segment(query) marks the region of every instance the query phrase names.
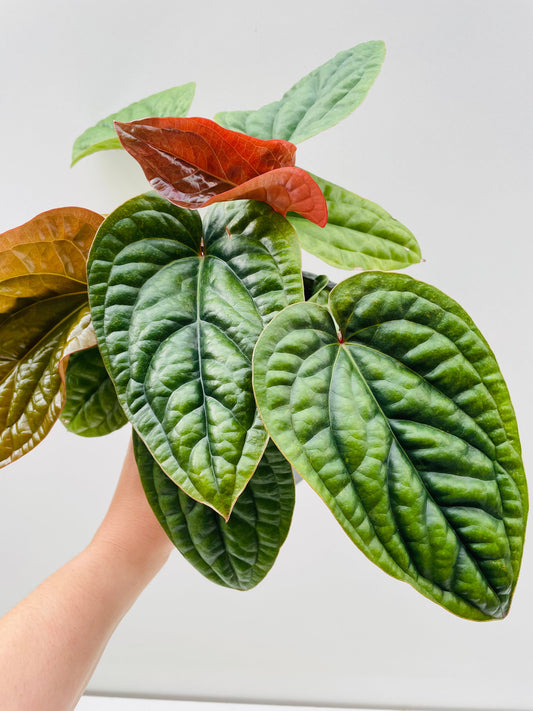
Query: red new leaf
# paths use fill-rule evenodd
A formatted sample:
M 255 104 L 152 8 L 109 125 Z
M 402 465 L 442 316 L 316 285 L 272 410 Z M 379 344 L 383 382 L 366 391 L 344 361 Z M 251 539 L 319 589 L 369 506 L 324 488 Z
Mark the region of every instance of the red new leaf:
M 171 202 L 184 207 L 197 208 L 216 202 L 239 199 L 254 199 L 266 202 L 275 210 L 283 215 L 290 211 L 296 212 L 322 227 L 327 223 L 327 209 L 324 197 L 318 186 L 306 172 L 294 166 L 295 144 L 282 140 L 262 140 L 237 132 L 226 129 L 207 119 L 170 117 L 166 118 L 151 118 L 125 123 L 115 122 L 116 131 L 123 146 L 139 163 L 152 186 Z

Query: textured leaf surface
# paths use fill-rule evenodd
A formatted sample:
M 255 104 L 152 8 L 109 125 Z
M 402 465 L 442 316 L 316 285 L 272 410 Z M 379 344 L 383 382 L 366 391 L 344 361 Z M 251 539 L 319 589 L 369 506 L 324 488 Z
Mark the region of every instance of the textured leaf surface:
M 270 441 L 257 468 L 235 505 L 229 521 L 225 522 L 215 511 L 189 497 L 161 470 L 140 438 L 134 433 L 134 450 L 145 492 L 154 512 L 170 539 L 186 559 L 201 573 L 211 581 L 234 589 L 247 590 L 257 585 L 270 570 L 287 535 L 293 512 L 295 495 L 292 468 Z
M 264 324 L 286 305 L 303 299 L 299 247 L 294 233 L 288 222 L 261 203 L 233 203 L 213 208 L 203 229 L 198 213 L 181 209 L 152 193 L 129 201 L 108 218 L 97 235 L 89 261 L 89 289 L 92 314 L 100 348 L 123 409 L 163 470 L 191 497 L 214 508 L 227 518 L 234 504 L 256 467 L 268 439 L 258 414 L 251 385 L 251 355 Z
M 492 352 L 466 313 L 453 301 L 434 288 L 403 275 L 368 272 L 353 277 L 338 285 L 330 294 L 331 315 L 325 307 L 309 303 L 293 305 L 277 316 L 262 334 L 254 353 L 254 386 L 260 411 L 268 430 L 280 450 L 325 501 L 350 537 L 374 563 L 460 616 L 475 619 L 497 618 L 506 615 L 519 571 L 527 510 L 527 494 L 514 415 L 508 392 Z M 332 316 L 342 331 L 341 343 Z
M 95 342 L 87 301 L 86 293 L 53 297 L 33 304 L 12 314 L 0 324 L 1 357 L 0 362 L 0 466 L 5 466 L 29 451 L 44 438 L 58 418 L 65 396 L 63 381 L 64 371 L 64 358 L 74 351 L 93 346 Z
M 383 270 L 400 269 L 420 261 L 421 255 L 420 248 L 413 234 L 404 226 L 378 205 L 338 186 L 312 175 L 325 197 L 328 211 L 328 222 L 323 229 L 296 214 L 287 216 L 296 231 L 303 249 L 333 266 L 344 269 L 360 268 L 366 270 L 378 269 Z
M 84 157 L 101 150 L 118 149 L 122 147 L 114 128 L 114 121 L 131 121 L 151 116 L 183 116 L 187 115 L 195 93 L 195 83 L 189 83 L 184 85 L 172 88 L 152 95 L 140 101 L 131 104 L 125 108 L 103 119 L 80 135 L 74 143 L 72 153 L 72 165 Z
M 0 318 L 15 309 L 18 299 L 36 300 L 56 295 L 86 291 L 86 264 L 89 250 L 97 230 L 103 219 L 99 214 L 81 208 L 70 207 L 51 210 L 41 214 L 21 226 L 0 234 Z
M 118 401 L 113 384 L 108 374 L 98 349 L 91 348 L 75 353 L 70 356 L 66 373 L 66 402 L 61 414 L 61 420 L 68 430 L 78 435 L 88 437 L 102 436 L 111 433 L 126 424 L 127 420 Z
M 227 128 L 264 139 L 279 138 L 298 143 L 336 124 L 347 116 L 362 102 L 380 71 L 385 55 L 385 44 L 380 41 L 370 41 L 341 52 L 295 84 L 280 100 L 266 105 L 255 111 L 235 111 L 218 113 L 215 117 L 216 121 Z
M 65 394 L 62 380 L 67 356 L 74 351 L 95 345 L 95 339 L 88 310 L 86 283 L 86 260 L 91 243 L 103 217 L 82 208 L 62 208 L 44 213 L 25 224 L 0 236 L 0 466 L 7 465 L 30 450 L 43 439 L 57 419 L 64 401 Z
M 169 200 L 179 206 L 196 208 L 227 200 L 251 199 L 265 201 L 275 210 L 285 216 L 288 210 L 301 214 L 307 219 L 323 226 L 327 220 L 326 203 L 320 190 L 308 173 L 294 166 L 294 154 L 296 147 L 290 143 L 278 140 L 264 141 L 225 129 L 210 120 L 199 118 L 151 118 L 129 123 L 116 123 L 116 129 L 123 146 L 139 163 L 152 187 Z

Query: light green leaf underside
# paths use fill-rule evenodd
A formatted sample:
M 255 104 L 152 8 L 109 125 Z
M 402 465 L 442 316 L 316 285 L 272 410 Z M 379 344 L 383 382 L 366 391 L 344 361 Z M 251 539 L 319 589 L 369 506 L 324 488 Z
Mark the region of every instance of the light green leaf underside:
M 466 313 L 440 291 L 400 274 L 364 273 L 344 281 L 331 292 L 330 306 L 345 340 L 339 344 L 334 319 L 324 307 L 308 303 L 291 306 L 278 315 L 261 335 L 254 354 L 254 386 L 260 411 L 268 431 L 284 455 L 321 496 L 350 537 L 374 563 L 458 615 L 473 619 L 501 618 L 507 613 L 519 570 L 527 510 L 527 494 L 513 412 L 506 387 L 491 350 Z
M 124 411 L 163 470 L 192 498 L 208 505 L 227 518 L 235 502 L 257 466 L 268 438 L 257 412 L 251 384 L 251 360 L 253 348 L 264 325 L 282 308 L 303 298 L 299 249 L 295 234 L 288 223 L 263 203 L 243 202 L 221 205 L 211 211 L 203 229 L 198 213 L 176 207 L 153 192 L 127 202 L 106 220 L 95 241 L 88 265 L 91 310 L 100 350 Z
M 256 111 L 232 111 L 216 113 L 215 119 L 221 126 L 263 139 L 277 138 L 297 143 L 307 139 L 331 127 L 349 115 L 362 102 L 379 73 L 385 57 L 385 44 L 380 41 L 370 41 L 341 52 L 303 78 L 284 94 L 281 100 L 266 105 Z
M 52 297 L 33 303 L 9 315 L 0 325 L 0 466 L 5 466 L 29 451 L 46 436 L 57 419 L 64 401 L 64 389 L 62 379 L 62 360 L 73 351 L 94 345 L 94 333 L 91 325 L 86 292 Z
M 187 116 L 195 91 L 195 83 L 189 83 L 181 86 L 174 87 L 152 95 L 142 100 L 131 104 L 125 108 L 101 120 L 94 126 L 83 132 L 76 140 L 73 145 L 71 166 L 82 158 L 101 150 L 118 149 L 122 148 L 113 126 L 114 121 L 128 122 L 148 117 Z
M 161 470 L 140 438 L 134 432 L 134 450 L 145 492 L 154 512 L 170 539 L 182 554 L 200 573 L 213 582 L 233 589 L 248 590 L 257 585 L 271 569 L 289 530 L 295 500 L 294 483 L 291 467 L 270 441 L 254 474 L 234 506 L 230 519 L 227 523 L 212 509 L 190 498 Z
M 75 434 L 86 437 L 94 437 L 106 435 L 120 428 L 128 422 L 119 404 L 113 384 L 109 377 L 98 348 L 92 348 L 70 355 L 66 375 L 66 402 L 61 414 L 61 420 L 67 429 Z
M 400 269 L 419 262 L 421 258 L 420 248 L 413 234 L 403 225 L 378 205 L 336 185 L 311 174 L 325 196 L 328 210 L 328 221 L 325 227 L 321 228 L 306 219 L 295 214 L 289 214 L 288 219 L 296 231 L 302 248 L 331 265 L 342 269 L 385 270 Z

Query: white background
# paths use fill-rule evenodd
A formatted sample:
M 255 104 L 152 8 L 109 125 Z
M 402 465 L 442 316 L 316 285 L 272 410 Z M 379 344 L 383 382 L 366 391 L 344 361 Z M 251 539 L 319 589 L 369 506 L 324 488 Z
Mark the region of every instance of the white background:
M 531 96 L 533 4 L 528 0 L 401 0 L 330 0 L 321 4 L 271 0 L 267 3 L 161 0 L 157 2 L 0 0 L 0 233 L 51 207 L 76 204 L 104 213 L 147 188 L 139 168 L 127 155 L 116 151 L 92 155 L 70 170 L 71 143 L 87 127 L 109 113 L 151 93 L 195 79 L 199 85 L 191 114 L 211 117 L 217 110 L 254 108 L 279 97 L 293 82 L 341 50 L 370 39 L 385 39 L 389 51 L 382 73 L 362 106 L 339 126 L 300 145 L 297 164 L 381 204 L 414 231 L 427 261 L 408 271 L 456 298 L 478 324 L 492 346 L 512 393 L 523 441 L 526 467 L 531 469 L 533 420 L 531 284 L 532 104 Z M 509 617 L 504 622 L 474 623 L 460 620 L 383 573 L 356 550 L 314 493 L 303 483 L 297 487 L 297 505 L 292 530 L 273 571 L 256 590 L 243 594 L 209 584 L 176 553 L 118 628 L 89 686 L 92 691 L 256 702 L 510 709 L 532 709 L 533 549 L 526 545 L 523 569 Z M 95 442 L 67 435 L 60 425 L 34 452 L 0 473 L 0 613 L 6 610 L 87 543 L 103 515 L 114 487 L 128 434 L 125 430 Z

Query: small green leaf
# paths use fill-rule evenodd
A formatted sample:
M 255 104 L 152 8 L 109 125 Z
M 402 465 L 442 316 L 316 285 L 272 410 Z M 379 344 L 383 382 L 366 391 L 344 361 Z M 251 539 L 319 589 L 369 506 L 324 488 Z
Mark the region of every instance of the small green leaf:
M 67 399 L 60 418 L 67 430 L 81 436 L 90 437 L 102 436 L 111 433 L 126 424 L 127 420 L 118 401 L 113 384 L 109 377 L 98 348 L 92 348 L 75 353 L 70 356 L 66 373 L 66 391 Z
M 217 113 L 215 120 L 224 127 L 263 139 L 279 138 L 297 143 L 307 139 L 335 125 L 355 110 L 363 100 L 378 75 L 385 57 L 385 44 L 380 41 L 370 41 L 341 52 L 303 78 L 284 94 L 281 100 L 266 105 L 255 111 L 234 111 Z
M 330 296 L 330 310 L 310 302 L 293 305 L 281 312 L 262 333 L 254 353 L 254 390 L 265 426 L 283 454 L 324 500 L 348 535 L 374 563 L 456 614 L 471 619 L 501 618 L 507 613 L 520 568 L 528 504 L 516 422 L 506 386 L 490 348 L 466 313 L 452 300 L 434 288 L 403 275 L 369 272 L 354 276 L 335 287 Z
M 188 112 L 195 93 L 195 83 L 189 83 L 181 86 L 171 88 L 152 95 L 142 100 L 131 104 L 125 108 L 101 120 L 94 126 L 83 132 L 76 140 L 73 146 L 71 167 L 82 158 L 101 150 L 118 149 L 122 148 L 114 128 L 114 120 L 125 122 L 151 117 L 186 116 Z
M 148 501 L 169 538 L 187 560 L 202 574 L 211 581 L 224 586 L 240 590 L 250 590 L 263 579 L 272 567 L 289 530 L 295 500 L 294 481 L 291 467 L 273 444 L 269 442 L 258 467 L 234 506 L 230 519 L 226 522 L 212 509 L 188 497 L 160 468 L 139 436 L 134 432 L 133 439 L 135 455 Z
M 289 214 L 288 219 L 296 231 L 303 249 L 333 266 L 343 269 L 387 270 L 403 268 L 420 261 L 421 255 L 420 248 L 413 234 L 403 225 L 378 205 L 334 184 L 312 175 L 325 196 L 328 212 L 328 222 L 323 229 L 296 214 Z
M 88 265 L 91 310 L 100 350 L 124 411 L 166 474 L 191 497 L 212 507 L 226 517 L 257 466 L 268 438 L 257 412 L 251 384 L 251 358 L 254 345 L 265 324 L 282 308 L 303 298 L 299 248 L 296 237 L 288 222 L 261 202 L 226 203 L 211 211 L 203 227 L 198 213 L 180 208 L 153 193 L 126 202 L 103 223 L 93 246 Z

